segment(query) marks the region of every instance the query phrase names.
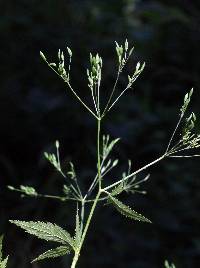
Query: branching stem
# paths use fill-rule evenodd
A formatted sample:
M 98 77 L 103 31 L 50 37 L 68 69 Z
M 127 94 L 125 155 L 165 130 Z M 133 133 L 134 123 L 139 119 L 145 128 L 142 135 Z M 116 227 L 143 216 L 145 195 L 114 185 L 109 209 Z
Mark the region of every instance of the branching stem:
M 79 246 L 75 252 L 75 254 L 72 263 L 71 268 L 75 268 L 79 258 L 81 249 L 85 239 L 88 229 L 94 213 L 95 209 L 100 197 L 101 193 L 102 193 L 101 188 L 101 168 L 100 149 L 100 137 L 101 123 L 101 119 L 97 120 L 97 169 L 98 177 L 99 189 L 97 194 L 92 205 L 90 212 L 85 225 Z M 84 208 L 83 207 L 85 203 L 85 199 L 83 199 L 82 204 L 82 210 L 81 215 L 82 223 L 83 225 Z
M 117 84 L 119 80 L 120 72 L 119 68 L 117 74 L 117 75 L 113 88 L 107 103 L 102 115 L 102 117 L 104 117 L 107 111 L 111 101 L 114 93 L 116 89 Z
M 72 87 L 69 81 L 64 80 L 67 84 L 72 92 L 79 101 L 97 120 L 98 118 L 98 116 L 88 107 L 78 95 Z M 63 79 L 61 75 L 45 60 L 45 61 L 48 65 L 57 75 Z
M 101 190 L 106 191 L 116 186 L 122 182 L 123 182 L 134 176 L 139 173 L 145 170 L 149 167 L 155 164 L 160 161 L 166 157 L 168 156 L 165 154 L 163 155 L 150 163 L 144 166 L 136 171 L 132 173 L 120 180 L 114 183 L 109 186 L 108 186 Z
M 184 114 L 182 113 L 180 116 L 180 117 L 176 126 L 173 132 L 169 142 L 165 153 L 167 153 L 169 149 L 174 137 L 177 130 L 182 120 Z

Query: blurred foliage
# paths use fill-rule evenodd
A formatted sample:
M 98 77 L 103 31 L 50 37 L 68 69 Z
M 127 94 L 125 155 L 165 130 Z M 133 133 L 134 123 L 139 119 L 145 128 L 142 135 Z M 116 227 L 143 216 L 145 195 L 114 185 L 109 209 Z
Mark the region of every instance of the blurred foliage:
M 46 51 L 54 58 L 57 50 L 67 45 L 73 48 L 72 81 L 81 95 L 87 98 L 86 68 L 90 51 L 100 53 L 104 60 L 104 95 L 106 96 L 114 81 L 116 70 L 116 57 L 114 51 L 114 41 L 122 41 L 126 38 L 136 46 L 133 62 L 146 60 L 147 66 L 145 71 L 137 82 L 134 91 L 129 93 L 115 109 L 105 123 L 103 132 L 110 133 L 112 137 L 121 137 L 122 141 L 115 152 L 125 166 L 127 156 L 137 168 L 158 156 L 164 148 L 174 126 L 183 97 L 190 87 L 194 87 L 195 91 L 192 105 L 197 115 L 199 111 L 200 59 L 199 49 L 200 41 L 200 30 L 199 25 L 200 5 L 199 1 L 181 0 L 172 1 L 134 0 L 66 0 L 0 1 L 1 64 L 0 69 L 1 76 L 0 95 L 0 120 L 1 124 L 0 139 L 1 143 L 0 158 L 0 233 L 5 233 L 6 252 L 10 253 L 10 267 L 36 267 L 30 265 L 30 260 L 42 250 L 44 245 L 23 235 L 7 223 L 9 219 L 15 219 L 22 215 L 24 220 L 50 220 L 62 225 L 72 225 L 67 219 L 74 207 L 64 206 L 55 201 L 49 202 L 31 199 L 25 200 L 5 189 L 8 184 L 17 185 L 26 184 L 52 193 L 60 189 L 62 182 L 60 177 L 49 166 L 43 156 L 43 151 L 49 151 L 56 139 L 60 140 L 62 160 L 65 166 L 71 159 L 79 167 L 78 172 L 85 186 L 94 172 L 92 166 L 95 153 L 94 122 L 76 102 L 69 92 L 65 92 L 65 85 L 40 61 L 39 50 Z M 96 222 L 92 225 L 87 245 L 83 250 L 83 258 L 79 267 L 122 267 L 149 268 L 162 267 L 164 258 L 174 262 L 177 267 L 187 268 L 198 267 L 200 258 L 199 207 L 200 196 L 199 191 L 199 160 L 175 160 L 171 159 L 150 170 L 152 175 L 146 187 L 148 192 L 146 197 L 137 196 L 131 201 L 155 223 L 150 226 L 125 221 L 106 207 L 100 208 L 96 218 Z M 60 263 L 60 267 L 65 267 L 70 260 L 64 258 Z M 123 87 L 125 77 L 121 76 L 119 87 Z M 37 267 L 53 267 L 48 262 Z

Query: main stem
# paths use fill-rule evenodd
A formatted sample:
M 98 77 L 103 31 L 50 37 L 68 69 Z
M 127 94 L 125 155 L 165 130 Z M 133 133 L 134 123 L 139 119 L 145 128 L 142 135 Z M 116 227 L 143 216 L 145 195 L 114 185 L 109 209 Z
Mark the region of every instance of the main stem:
M 95 209 L 101 194 L 101 168 L 100 149 L 100 135 L 101 123 L 101 119 L 98 119 L 97 132 L 97 161 L 98 177 L 99 189 L 97 194 L 95 198 L 92 206 L 88 217 L 86 223 L 82 236 L 78 249 L 75 252 L 75 253 L 71 267 L 71 268 L 75 268 L 79 258 L 81 249 L 85 239 L 90 223 L 93 216 L 94 212 Z
M 97 162 L 98 175 L 99 191 L 101 191 L 101 167 L 100 152 L 100 139 L 101 123 L 101 119 L 98 119 L 98 123 L 97 136 L 97 158 L 98 164 Z

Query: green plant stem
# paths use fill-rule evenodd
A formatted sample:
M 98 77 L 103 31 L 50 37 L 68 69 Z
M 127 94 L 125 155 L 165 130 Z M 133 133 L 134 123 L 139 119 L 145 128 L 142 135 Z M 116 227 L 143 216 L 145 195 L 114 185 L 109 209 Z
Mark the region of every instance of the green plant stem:
M 88 190 L 84 197 L 85 200 L 88 196 L 89 196 L 96 186 L 96 185 L 98 182 L 98 171 L 97 173 Z M 101 162 L 101 169 L 102 169 L 105 159 L 104 157 Z M 85 201 L 87 202 L 90 200 Z
M 98 122 L 97 133 L 97 159 L 98 161 L 97 166 L 98 172 L 98 176 L 99 190 L 101 190 L 101 167 L 100 152 L 100 137 L 101 125 L 101 121 L 99 118 Z
M 150 163 L 144 166 L 136 171 L 132 173 L 120 180 L 114 183 L 109 186 L 108 186 L 101 190 L 106 191 L 107 191 L 107 190 L 112 188 L 116 186 L 122 182 L 123 182 L 127 180 L 137 174 L 144 170 L 160 161 L 166 157 L 168 156 L 165 154 L 163 154 L 163 155 Z
M 68 198 L 67 196 L 67 198 L 63 196 L 63 197 L 51 195 L 43 194 L 39 194 L 35 197 L 48 198 L 53 199 L 57 199 L 61 201 L 71 200 L 76 201 L 78 200 L 75 198 Z
M 176 126 L 173 132 L 169 142 L 165 153 L 167 153 L 168 152 L 174 137 L 177 130 L 181 122 L 184 115 L 184 114 L 183 112 L 180 116 L 180 117 Z
M 71 267 L 71 268 L 75 268 L 78 260 L 79 256 L 80 253 L 77 251 L 74 256 L 73 261 Z
M 100 149 L 100 137 L 101 123 L 101 119 L 98 119 L 97 122 L 98 122 L 97 127 L 97 159 L 98 163 L 97 166 L 98 172 L 98 177 L 99 189 L 97 194 L 95 198 L 92 206 L 88 217 L 84 229 L 79 246 L 75 252 L 75 254 L 72 263 L 71 268 L 75 268 L 79 258 L 81 249 L 85 239 L 87 232 L 93 216 L 96 206 L 99 200 L 100 196 L 102 192 L 101 187 L 101 168 Z
M 81 234 L 83 229 L 84 224 L 84 220 L 85 206 L 85 201 L 84 198 L 81 202 Z
M 118 81 L 119 80 L 120 70 L 118 69 L 117 75 L 113 88 L 107 103 L 102 115 L 102 117 L 104 117 L 108 109 L 110 103 L 112 99 L 114 92 L 115 92 Z
M 74 90 L 69 82 L 67 82 L 67 83 L 69 87 L 72 92 L 83 106 L 97 119 L 98 119 L 98 118 L 94 112 L 86 105 Z
M 78 248 L 75 253 L 71 267 L 71 268 L 75 268 L 79 258 L 81 249 L 85 239 L 89 226 L 97 204 L 100 196 L 101 195 L 101 191 L 98 191 L 98 192 L 92 206 L 87 220 L 86 223 L 83 233 L 80 244 Z
M 86 105 L 74 90 L 71 85 L 69 81 L 64 80 L 67 84 L 70 89 L 75 96 L 84 107 L 97 119 L 98 119 L 97 115 Z M 63 79 L 63 77 L 51 66 L 47 60 L 44 61 L 48 64 L 48 65 L 57 75 Z
M 107 111 L 110 111 L 112 107 L 117 103 L 115 102 L 119 102 L 118 101 L 123 94 L 130 88 L 129 84 L 119 95 L 110 106 Z
M 168 157 L 175 158 L 187 158 L 196 157 L 200 157 L 200 155 L 173 155 Z

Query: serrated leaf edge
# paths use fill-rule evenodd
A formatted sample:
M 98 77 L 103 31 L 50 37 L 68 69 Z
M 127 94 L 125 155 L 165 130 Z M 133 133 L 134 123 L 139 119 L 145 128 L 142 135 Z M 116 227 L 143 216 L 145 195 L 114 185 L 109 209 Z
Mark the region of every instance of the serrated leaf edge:
M 70 253 L 70 248 L 66 246 L 61 246 L 57 247 L 53 249 L 48 250 L 45 252 L 39 255 L 38 257 L 31 261 L 31 263 L 38 261 L 45 260 L 43 259 L 50 258 L 55 258 L 63 256 Z
M 151 221 L 142 215 L 138 213 L 134 210 L 128 206 L 122 203 L 121 201 L 114 197 L 110 195 L 109 198 L 110 203 L 123 215 L 129 218 L 140 221 L 151 223 Z
M 24 221 L 14 220 L 10 220 L 9 222 L 14 224 L 21 228 L 26 232 L 39 238 L 47 241 L 51 241 L 63 244 L 69 244 L 74 250 L 74 241 L 70 234 L 59 226 L 55 224 L 48 222 L 36 221 Z M 47 230 L 46 231 L 44 230 L 41 231 L 45 237 L 46 234 L 46 236 L 47 237 L 43 238 L 36 234 L 31 233 L 31 230 L 36 231 L 40 231 L 38 227 L 37 229 L 34 225 L 38 225 L 36 224 L 46 225 Z M 47 231 L 49 226 L 56 228 L 63 236 L 62 237 L 58 235 L 49 233 Z M 31 224 L 34 226 L 27 226 L 27 224 Z M 52 239 L 54 236 L 57 240 Z

